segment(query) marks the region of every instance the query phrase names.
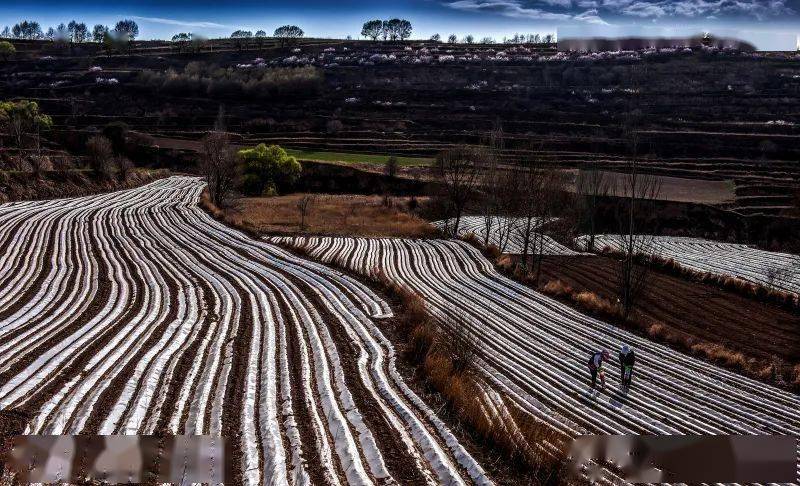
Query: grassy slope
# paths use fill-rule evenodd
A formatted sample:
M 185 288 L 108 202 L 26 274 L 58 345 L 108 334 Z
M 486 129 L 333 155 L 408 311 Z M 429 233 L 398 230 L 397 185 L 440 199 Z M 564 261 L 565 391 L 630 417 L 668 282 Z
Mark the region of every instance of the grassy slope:
M 385 164 L 390 155 L 362 154 L 337 152 L 315 151 L 310 151 L 291 149 L 286 149 L 287 153 L 301 160 L 319 161 L 326 162 L 359 163 L 364 163 L 380 165 Z M 434 159 L 426 157 L 414 157 L 396 156 L 399 166 L 427 166 L 431 164 Z
M 305 194 L 296 193 L 283 196 L 246 198 L 240 199 L 234 207 L 223 211 L 226 221 L 237 226 L 243 226 L 254 232 L 289 235 L 294 234 L 318 234 L 331 235 L 401 237 L 428 237 L 436 234 L 436 230 L 425 221 L 406 211 L 409 198 L 399 197 L 392 197 L 385 203 L 382 197 L 378 196 L 316 194 L 308 205 L 304 229 L 300 227 L 301 214 L 298 204 Z

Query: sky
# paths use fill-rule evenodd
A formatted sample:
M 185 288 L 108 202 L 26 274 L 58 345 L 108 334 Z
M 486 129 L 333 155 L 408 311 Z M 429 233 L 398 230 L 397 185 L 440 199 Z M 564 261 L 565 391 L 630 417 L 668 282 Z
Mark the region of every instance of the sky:
M 112 25 L 121 18 L 135 19 L 140 28 L 140 39 L 169 38 L 177 32 L 194 32 L 210 37 L 226 36 L 236 29 L 273 31 L 278 25 L 291 24 L 299 25 L 308 36 L 339 38 L 359 36 L 362 23 L 367 19 L 400 17 L 410 20 L 413 26 L 412 38 L 427 38 L 436 32 L 445 37 L 454 33 L 460 38 L 470 33 L 477 38 L 489 36 L 499 40 L 515 33 L 557 33 L 559 37 L 688 36 L 710 31 L 716 36 L 734 37 L 749 41 L 761 50 L 794 50 L 800 33 L 800 0 L 380 0 L 246 0 L 242 1 L 180 0 L 113 1 L 89 0 L 0 0 L 0 28 L 26 19 L 39 21 L 43 29 L 75 19 L 91 26 L 97 23 Z

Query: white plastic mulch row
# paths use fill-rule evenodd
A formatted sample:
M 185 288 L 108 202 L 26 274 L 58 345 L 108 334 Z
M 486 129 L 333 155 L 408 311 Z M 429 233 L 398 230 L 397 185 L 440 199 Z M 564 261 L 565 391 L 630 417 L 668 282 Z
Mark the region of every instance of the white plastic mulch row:
M 647 236 L 648 242 L 652 239 L 652 244 L 648 244 L 647 252 L 665 259 L 672 259 L 683 266 L 697 271 L 739 278 L 759 284 L 770 286 L 789 292 L 800 293 L 800 256 L 789 254 L 765 251 L 742 244 L 738 244 L 686 237 Z M 619 250 L 622 246 L 622 236 L 609 234 L 595 236 L 595 250 L 600 252 L 604 249 Z M 588 237 L 582 236 L 576 240 L 578 246 L 585 248 L 588 244 Z
M 571 433 L 716 434 L 782 434 L 797 435 L 800 431 L 800 397 L 703 362 L 579 313 L 498 274 L 490 263 L 472 246 L 461 241 L 316 237 L 273 237 L 269 241 L 307 250 L 312 257 L 325 262 L 334 262 L 367 276 L 379 271 L 393 281 L 411 289 L 424 298 L 431 312 L 450 325 L 464 325 L 479 339 L 482 363 L 488 375 L 522 406 L 563 430 Z M 614 355 L 624 342 L 637 351 L 637 367 L 632 388 L 628 394 L 619 393 L 618 366 L 610 364 L 607 371 L 608 389 L 602 393 L 590 393 L 587 363 L 592 352 L 607 348 Z
M 407 454 L 429 483 L 488 483 L 483 470 L 395 371 L 393 346 L 380 332 L 373 319 L 392 315 L 388 305 L 362 284 L 322 265 L 294 257 L 278 247 L 252 239 L 213 220 L 196 205 L 204 184 L 195 177 L 172 177 L 132 190 L 84 198 L 0 204 L 0 339 L 0 372 L 9 378 L 0 384 L 0 409 L 22 408 L 32 414 L 27 434 L 150 434 L 164 429 L 175 434 L 226 434 L 226 417 L 238 417 L 243 430 L 227 432 L 236 435 L 241 453 L 240 472 L 245 483 L 310 484 L 311 467 L 335 484 L 344 481 L 355 484 L 394 482 L 385 455 Z M 348 381 L 357 379 L 368 393 L 368 405 L 378 412 L 406 450 L 382 451 L 357 406 Z M 353 350 L 341 355 L 332 335 L 334 326 L 351 341 Z M 313 439 L 301 436 L 296 409 L 305 407 Z M 357 362 L 358 376 L 345 376 L 343 360 Z M 242 381 L 234 380 L 234 355 L 238 356 Z M 231 411 L 230 397 L 237 398 L 241 408 Z M 293 367 L 302 379 L 295 383 Z M 235 391 L 227 388 L 243 381 Z M 319 458 L 308 464 L 309 455 Z
M 458 231 L 458 236 L 474 235 L 481 242 L 486 241 L 487 227 L 489 236 L 488 243 L 500 249 L 501 253 L 516 255 L 522 254 L 525 249 L 524 236 L 528 231 L 528 222 L 526 218 L 519 218 L 499 216 L 490 218 L 488 226 L 484 216 L 476 216 L 462 216 L 459 222 Z M 533 218 L 530 223 L 530 240 L 528 246 L 528 253 L 540 252 L 537 245 L 541 245 L 541 254 L 559 256 L 572 256 L 581 254 L 559 243 L 550 237 L 535 230 L 542 225 L 542 218 Z M 435 227 L 446 232 L 451 232 L 455 225 L 455 218 L 432 222 Z

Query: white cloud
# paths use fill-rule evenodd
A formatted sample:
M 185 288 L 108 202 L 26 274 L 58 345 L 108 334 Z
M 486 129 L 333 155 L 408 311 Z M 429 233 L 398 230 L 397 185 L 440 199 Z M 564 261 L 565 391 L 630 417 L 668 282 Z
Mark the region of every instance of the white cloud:
M 467 11 L 495 13 L 504 16 L 518 18 L 525 18 L 541 20 L 568 20 L 573 17 L 568 14 L 547 11 L 537 8 L 524 7 L 520 1 L 516 0 L 456 0 L 458 1 L 446 2 L 443 4 L 450 8 Z
M 597 24 L 609 25 L 599 15 L 597 9 L 591 9 L 575 15 L 568 12 L 556 12 L 536 7 L 525 6 L 521 0 L 458 0 L 443 3 L 444 6 L 458 10 L 489 13 L 493 13 L 508 17 L 538 20 L 567 21 L 576 21 Z M 572 7 L 572 0 L 541 0 L 540 3 L 545 3 L 553 7 Z
M 231 26 L 221 24 L 213 22 L 201 21 L 187 21 L 174 19 L 155 17 L 131 16 L 133 19 L 144 22 L 148 22 L 175 26 L 199 28 L 231 28 Z
M 575 20 L 584 22 L 592 24 L 603 25 L 611 25 L 601 18 L 598 14 L 598 9 L 591 9 L 579 14 L 574 16 Z
M 625 15 L 647 18 L 654 17 L 660 17 L 667 14 L 665 8 L 660 5 L 642 1 L 638 1 L 629 5 L 622 7 L 620 11 Z

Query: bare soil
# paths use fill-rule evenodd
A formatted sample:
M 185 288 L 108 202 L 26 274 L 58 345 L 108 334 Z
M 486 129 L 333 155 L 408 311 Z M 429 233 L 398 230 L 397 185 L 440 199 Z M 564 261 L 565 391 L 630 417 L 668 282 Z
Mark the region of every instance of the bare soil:
M 652 271 L 649 278 L 649 284 L 635 311 L 646 320 L 660 323 L 688 338 L 721 344 L 746 356 L 769 361 L 775 357 L 790 363 L 800 363 L 800 316 L 791 313 L 786 310 L 707 285 Z M 559 279 L 577 291 L 587 290 L 615 302 L 615 265 L 611 259 L 600 256 L 587 257 L 546 257 L 542 266 L 542 283 L 555 279 Z

